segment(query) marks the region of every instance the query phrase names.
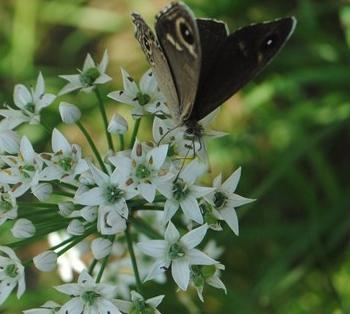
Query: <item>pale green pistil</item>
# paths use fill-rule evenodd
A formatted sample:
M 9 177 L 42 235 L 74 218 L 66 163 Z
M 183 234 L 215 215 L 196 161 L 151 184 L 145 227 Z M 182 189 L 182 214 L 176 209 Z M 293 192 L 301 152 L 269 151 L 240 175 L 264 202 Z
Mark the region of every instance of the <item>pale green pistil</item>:
M 21 168 L 21 172 L 23 176 L 23 177 L 27 179 L 32 177 L 34 170 L 35 172 L 35 167 L 32 165 L 26 165 Z
M 189 188 L 187 184 L 181 179 L 179 179 L 174 183 L 173 188 L 173 196 L 175 200 L 179 201 L 183 199 L 187 196 L 189 192 Z
M 106 190 L 106 198 L 109 203 L 113 204 L 120 200 L 123 197 L 124 193 L 123 191 L 116 186 L 110 185 L 112 186 L 108 186 Z
M 72 167 L 74 162 L 72 158 L 68 157 L 67 157 L 60 159 L 58 162 L 59 166 L 65 171 L 70 171 Z
M 86 304 L 93 305 L 95 301 L 99 296 L 100 298 L 100 295 L 93 291 L 86 291 L 83 295 L 82 293 L 82 298 Z
M 178 259 L 176 258 L 184 257 L 185 255 L 184 248 L 183 250 L 182 246 L 177 243 L 176 243 L 172 245 L 171 246 L 169 250 L 169 256 L 171 260 Z
M 84 87 L 88 87 L 93 85 L 93 84 L 100 75 L 100 73 L 98 69 L 96 68 L 90 68 L 80 74 L 80 81 Z
M 33 113 L 34 113 L 35 109 L 35 104 L 31 102 L 29 104 L 28 102 L 25 106 L 25 109 L 30 112 Z
M 226 203 L 228 198 L 227 197 L 224 193 L 219 191 L 220 192 L 215 192 L 214 197 L 214 203 L 216 208 L 220 208 L 224 206 Z
M 15 278 L 18 274 L 18 269 L 16 265 L 15 264 L 11 264 L 6 266 L 4 272 L 5 270 L 6 275 L 11 278 Z
M 136 95 L 137 99 L 137 100 L 141 106 L 143 106 L 149 103 L 149 102 L 151 98 L 148 94 L 145 94 L 141 92 L 138 92 L 137 97 Z
M 144 179 L 149 177 L 151 173 L 149 169 L 144 165 L 141 164 L 137 166 L 136 171 L 136 177 L 140 179 Z

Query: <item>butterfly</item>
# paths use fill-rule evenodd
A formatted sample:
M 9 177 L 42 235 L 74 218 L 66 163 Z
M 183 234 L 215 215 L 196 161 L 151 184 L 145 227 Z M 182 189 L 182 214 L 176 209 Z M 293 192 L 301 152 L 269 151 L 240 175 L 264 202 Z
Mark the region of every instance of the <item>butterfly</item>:
M 173 2 L 156 15 L 155 28 L 155 34 L 139 14 L 133 12 L 132 16 L 136 29 L 135 35 L 151 67 L 159 86 L 167 101 L 166 102 L 175 125 L 185 127 L 185 134 L 198 139 L 202 136 L 203 129 L 198 122 L 206 117 L 251 80 L 266 66 L 287 41 L 293 32 L 296 25 L 296 19 L 292 17 L 281 18 L 271 21 L 245 26 L 230 34 L 226 25 L 223 21 L 210 19 L 196 18 L 190 8 L 182 2 Z

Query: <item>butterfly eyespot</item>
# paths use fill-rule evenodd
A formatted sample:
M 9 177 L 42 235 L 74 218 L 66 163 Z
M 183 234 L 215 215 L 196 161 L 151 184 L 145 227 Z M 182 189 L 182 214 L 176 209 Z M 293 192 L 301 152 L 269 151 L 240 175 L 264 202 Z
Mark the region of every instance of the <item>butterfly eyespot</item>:
M 193 33 L 188 24 L 183 21 L 181 21 L 179 26 L 180 32 L 181 35 L 184 41 L 190 45 L 193 45 L 194 41 Z
M 262 44 L 261 48 L 265 50 L 273 49 L 278 41 L 278 35 L 276 34 L 272 34 L 265 38 L 265 39 Z

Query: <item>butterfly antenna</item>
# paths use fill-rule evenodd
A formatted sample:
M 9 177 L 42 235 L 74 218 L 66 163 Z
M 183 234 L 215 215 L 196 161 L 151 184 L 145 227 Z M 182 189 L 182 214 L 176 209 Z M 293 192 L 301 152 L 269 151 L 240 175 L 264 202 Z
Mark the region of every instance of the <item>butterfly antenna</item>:
M 181 126 L 181 124 L 178 125 L 170 129 L 168 129 L 168 131 L 164 134 L 162 136 L 158 142 L 157 145 L 158 147 L 164 139 L 169 133 L 173 131 L 177 128 Z
M 189 151 L 190 153 L 191 148 L 189 148 L 186 154 L 183 159 L 182 164 L 176 177 L 174 181 L 175 183 L 178 180 L 179 176 L 181 173 L 185 165 L 185 163 L 188 157 Z

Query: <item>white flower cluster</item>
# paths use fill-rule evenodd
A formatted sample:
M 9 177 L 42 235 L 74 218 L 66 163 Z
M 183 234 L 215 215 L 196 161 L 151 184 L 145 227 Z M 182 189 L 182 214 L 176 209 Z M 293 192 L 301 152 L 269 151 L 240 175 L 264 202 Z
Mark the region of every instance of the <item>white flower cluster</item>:
M 50 300 L 37 309 L 25 310 L 26 314 L 43 313 L 160 313 L 157 309 L 164 295 L 145 300 L 141 294 L 143 281 L 152 280 L 163 283 L 166 279 L 163 273 L 169 270 L 177 286 L 184 291 L 193 286 L 202 301 L 204 284 L 226 290 L 219 274 L 225 267 L 216 260 L 220 255 L 214 243 L 205 240 L 208 230 L 221 231 L 223 221 L 238 236 L 238 220 L 235 208 L 253 201 L 235 193 L 241 174 L 241 169 L 236 170 L 223 184 L 221 174 L 215 178 L 212 187 L 203 186 L 198 183 L 200 178 L 208 172 L 208 161 L 206 149 L 202 149 L 200 155 L 196 155 L 196 143 L 185 136 L 185 130 L 175 130 L 164 99 L 150 70 L 146 72 L 138 85 L 126 71 L 122 70 L 123 89 L 109 93 L 108 97 L 122 103 L 131 105 L 134 125 L 128 147 L 125 146 L 125 137 L 129 129 L 128 121 L 116 112 L 109 121 L 105 109 L 104 98 L 98 86 L 110 81 L 111 77 L 106 74 L 108 56 L 106 51 L 100 64 L 96 65 L 89 54 L 80 74 L 60 76 L 69 82 L 57 96 L 78 90 L 95 93 L 105 128 L 109 151 L 101 153 L 91 135 L 83 123 L 82 114 L 77 106 L 63 101 L 59 104 L 59 112 L 63 123 L 75 125 L 85 137 L 93 154 L 84 157 L 80 145 L 70 143 L 60 130 L 43 124 L 46 108 L 56 100 L 56 96 L 46 93 L 44 79 L 40 72 L 35 89 L 29 90 L 23 85 L 16 85 L 14 93 L 14 107 L 8 106 L 0 111 L 3 118 L 0 122 L 0 226 L 8 223 L 13 237 L 19 239 L 0 247 L 0 305 L 16 287 L 18 298 L 25 292 L 25 269 L 33 264 L 39 271 L 51 272 L 58 266 L 64 280 L 72 280 L 73 270 L 80 272 L 78 283 L 68 283 L 55 288 L 60 292 L 70 296 L 70 300 L 62 306 Z M 51 132 L 51 150 L 43 152 L 35 150 L 28 136 L 20 136 L 23 123 L 41 124 Z M 27 244 L 46 237 L 49 238 L 50 247 L 28 261 L 21 262 L 14 252 Z M 146 114 L 154 116 L 153 140 L 145 142 L 137 140 L 137 134 L 141 119 Z M 212 115 L 201 122 L 204 134 L 212 137 L 223 135 L 207 129 Z M 81 254 L 89 256 L 90 251 L 93 258 L 88 268 L 80 259 Z M 114 150 L 116 139 L 119 143 L 120 151 Z M 188 157 L 189 146 L 194 156 Z M 132 267 L 135 276 L 129 275 Z M 138 242 L 134 248 L 135 238 Z

